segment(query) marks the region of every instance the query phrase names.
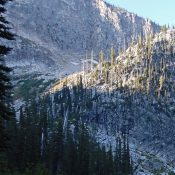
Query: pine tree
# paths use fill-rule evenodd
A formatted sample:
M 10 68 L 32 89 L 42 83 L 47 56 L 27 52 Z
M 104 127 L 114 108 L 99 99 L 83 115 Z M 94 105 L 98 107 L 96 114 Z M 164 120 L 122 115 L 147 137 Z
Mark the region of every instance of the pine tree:
M 16 153 L 17 151 L 17 154 L 16 158 L 18 162 L 18 167 L 20 167 L 20 169 L 25 169 L 25 162 L 24 158 L 25 156 L 26 140 L 26 114 L 25 115 L 24 110 L 21 106 L 20 109 L 20 114 L 18 126 L 18 134 L 17 139 L 18 147 Z
M 4 150 L 6 146 L 7 136 L 5 132 L 5 127 L 4 129 L 5 124 L 4 124 L 9 118 L 11 114 L 11 106 L 9 102 L 10 95 L 10 91 L 12 87 L 10 82 L 9 73 L 12 70 L 6 66 L 5 63 L 4 56 L 8 54 L 11 49 L 5 45 L 2 45 L 1 43 L 0 48 L 0 152 Z M 5 40 L 12 40 L 14 39 L 14 35 L 9 32 L 10 28 L 7 26 L 9 26 L 9 22 L 5 19 L 4 15 L 6 11 L 5 7 L 4 7 L 8 0 L 1 0 L 0 3 L 0 38 L 4 39 Z
M 114 158 L 114 170 L 115 174 L 121 174 L 122 161 L 121 163 L 122 159 L 122 150 L 121 139 L 118 137 L 116 141 L 116 148 Z
M 57 120 L 56 122 L 55 120 L 55 124 L 52 132 L 49 149 L 50 157 L 50 164 L 51 174 L 57 174 L 62 173 L 63 165 L 63 157 L 64 145 L 64 141 L 63 126 L 63 122 L 62 118 L 58 117 Z
M 18 156 L 17 152 L 18 148 L 18 134 L 19 130 L 16 119 L 15 112 L 13 112 L 13 116 L 12 114 L 10 121 L 7 124 L 7 132 L 9 136 L 10 140 L 8 142 L 7 157 L 8 163 L 8 167 L 11 169 L 18 167 Z
M 111 65 L 114 65 L 115 63 L 115 58 L 116 56 L 114 48 L 112 46 L 110 55 L 111 61 Z
M 85 126 L 85 124 L 81 124 L 81 126 L 79 136 L 78 154 L 78 165 L 79 169 L 77 175 L 89 175 L 89 140 L 90 142 L 88 132 Z
M 130 175 L 131 169 L 132 169 L 131 165 L 130 152 L 129 147 L 128 136 L 125 134 L 124 133 L 123 140 L 122 155 L 122 175 Z
M 67 137 L 65 145 L 63 163 L 63 170 L 65 175 L 77 175 L 78 171 L 79 166 L 78 168 L 77 164 L 78 165 L 76 160 L 78 159 L 78 154 L 77 145 L 73 138 L 73 134 L 68 129 L 67 133 Z
M 104 62 L 104 55 L 102 50 L 101 49 L 99 56 L 99 60 L 100 64 L 103 64 Z
M 164 25 L 161 27 L 161 31 L 165 33 L 168 29 L 166 25 Z
M 107 156 L 105 146 L 103 146 L 102 149 L 102 161 L 101 174 L 104 175 L 108 174 L 108 168 L 107 165 L 108 167 L 107 160 Z
M 110 145 L 110 148 L 108 152 L 107 153 L 107 164 L 106 168 L 107 168 L 108 175 L 113 175 L 114 174 L 114 170 L 113 159 L 112 151 L 112 147 Z

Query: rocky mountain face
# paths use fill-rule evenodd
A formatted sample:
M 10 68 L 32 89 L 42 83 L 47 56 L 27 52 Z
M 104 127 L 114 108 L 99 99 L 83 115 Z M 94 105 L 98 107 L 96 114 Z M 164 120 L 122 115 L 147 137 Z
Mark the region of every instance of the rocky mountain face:
M 44 74 L 50 78 L 58 77 L 60 73 L 71 75 L 59 81 L 43 95 L 43 99 L 46 99 L 47 110 L 47 115 L 53 118 L 61 112 L 64 113 L 64 127 L 68 126 L 68 122 L 73 128 L 78 120 L 83 120 L 89 124 L 89 129 L 96 137 L 99 142 L 107 145 L 114 144 L 116 135 L 117 136 L 124 132 L 129 132 L 130 147 L 135 165 L 135 174 L 167 174 L 175 170 L 175 153 L 174 149 L 175 143 L 174 119 L 175 109 L 175 86 L 174 82 L 175 76 L 174 66 L 175 60 L 175 30 L 168 30 L 155 35 L 154 34 L 160 31 L 160 27 L 149 20 L 144 19 L 123 9 L 109 5 L 102 0 L 54 0 L 50 1 L 46 0 L 17 0 L 9 5 L 9 11 L 8 15 L 9 19 L 13 23 L 15 32 L 18 36 L 12 53 L 8 58 L 8 64 L 14 68 L 15 75 L 22 75 L 29 74 L 28 79 L 36 78 L 30 74 L 37 73 L 44 83 L 46 78 Z M 80 72 L 75 74 L 70 74 L 81 70 L 81 61 L 92 49 L 96 57 L 102 49 L 105 56 L 103 61 L 96 68 L 89 72 Z M 112 45 L 115 49 L 115 52 L 120 54 L 113 63 L 108 60 L 108 56 Z M 39 81 L 28 82 L 28 86 L 33 86 L 32 93 L 37 91 L 43 83 Z M 21 87 L 16 97 L 18 99 L 22 89 L 26 89 L 26 82 L 19 81 Z M 39 91 L 35 94 L 38 98 Z M 30 98 L 27 93 L 26 99 Z
M 82 72 L 71 75 L 59 81 L 43 95 L 47 97 L 48 103 L 49 115 L 54 118 L 60 111 L 64 109 L 64 120 L 65 126 L 69 123 L 74 124 L 74 121 L 79 120 L 87 122 L 90 127 L 90 131 L 95 134 L 98 141 L 107 145 L 115 143 L 115 137 L 121 133 L 128 132 L 130 136 L 130 145 L 134 161 L 136 163 L 135 174 L 168 174 L 175 171 L 175 154 L 174 150 L 175 140 L 175 134 L 174 130 L 175 124 L 175 120 L 174 116 L 175 112 L 175 81 L 174 83 L 175 73 L 174 67 L 175 61 L 175 30 L 166 30 L 154 36 L 152 35 L 148 36 L 146 40 L 140 38 L 137 43 L 132 43 L 130 47 L 118 56 L 114 62 L 108 62 L 104 61 L 99 64 L 96 68 L 89 72 Z
M 17 75 L 23 72 L 33 72 L 35 71 L 45 73 L 51 73 L 58 77 L 58 73 L 62 72 L 62 74 L 71 73 L 81 69 L 80 60 L 93 49 L 96 56 L 100 50 L 104 50 L 107 55 L 111 47 L 113 45 L 117 52 L 122 48 L 127 46 L 132 40 L 136 39 L 139 35 L 144 36 L 150 33 L 154 33 L 160 30 L 159 26 L 149 20 L 144 19 L 132 13 L 130 13 L 123 9 L 109 5 L 102 0 L 54 0 L 50 1 L 44 0 L 17 0 L 10 4 L 9 5 L 9 10 L 8 17 L 14 26 L 14 31 L 18 36 L 17 41 L 14 45 L 14 52 L 9 56 L 8 63 L 9 65 L 16 68 Z

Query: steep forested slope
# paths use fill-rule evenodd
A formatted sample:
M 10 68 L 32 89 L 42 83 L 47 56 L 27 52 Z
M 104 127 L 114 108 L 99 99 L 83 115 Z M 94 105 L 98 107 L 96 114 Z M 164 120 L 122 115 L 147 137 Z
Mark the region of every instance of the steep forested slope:
M 174 51 L 175 43 L 175 30 L 166 30 L 154 36 L 152 34 L 145 39 L 140 38 L 138 43 L 132 43 L 130 47 L 115 59 L 113 52 L 111 54 L 111 61 L 107 62 L 102 59 L 101 63 L 94 70 L 89 72 L 81 72 L 77 74 L 71 75 L 62 80 L 57 83 L 50 89 L 49 106 L 50 115 L 54 117 L 60 110 L 62 105 L 64 106 L 65 116 L 65 122 L 80 119 L 90 124 L 91 128 L 101 143 L 105 142 L 109 144 L 114 141 L 115 136 L 124 132 L 129 134 L 134 155 L 142 154 L 141 158 L 139 158 L 140 168 L 143 168 L 145 172 L 149 171 L 154 172 L 164 171 L 174 166 L 174 153 L 175 135 L 174 130 L 175 98 L 174 94 L 175 88 L 174 78 L 175 74 L 174 69 L 175 55 Z

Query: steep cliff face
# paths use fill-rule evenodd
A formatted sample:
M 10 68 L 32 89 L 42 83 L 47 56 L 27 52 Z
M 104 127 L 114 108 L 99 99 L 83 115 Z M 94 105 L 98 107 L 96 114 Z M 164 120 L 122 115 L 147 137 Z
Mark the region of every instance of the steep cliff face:
M 15 33 L 19 36 L 13 53 L 9 60 L 10 64 L 23 62 L 23 64 L 14 64 L 23 68 L 24 64 L 33 67 L 35 70 L 43 72 L 43 68 L 40 68 L 40 64 L 43 65 L 45 72 L 59 72 L 70 73 L 80 69 L 80 58 L 84 57 L 87 52 L 94 50 L 95 54 L 98 54 L 100 50 L 104 50 L 107 54 L 113 44 L 117 52 L 122 48 L 127 46 L 133 39 L 138 37 L 138 35 L 145 35 L 148 33 L 153 33 L 159 31 L 159 26 L 148 20 L 142 18 L 121 8 L 114 7 L 106 3 L 102 0 L 51 0 L 53 1 L 41 0 L 36 1 L 30 0 L 25 1 L 17 0 L 9 5 L 9 13 L 8 15 L 14 26 Z M 48 67 L 52 67 L 49 71 Z

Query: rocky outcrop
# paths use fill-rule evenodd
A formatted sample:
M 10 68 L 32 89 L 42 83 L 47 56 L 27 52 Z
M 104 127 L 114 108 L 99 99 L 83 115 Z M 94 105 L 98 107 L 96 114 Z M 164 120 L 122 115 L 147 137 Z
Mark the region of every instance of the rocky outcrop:
M 8 16 L 14 27 L 15 32 L 19 37 L 15 46 L 13 54 L 9 57 L 9 61 L 11 64 L 15 63 L 15 65 L 22 62 L 33 67 L 33 63 L 38 65 L 33 69 L 43 72 L 43 68 L 40 69 L 40 64 L 45 66 L 44 72 L 52 72 L 54 74 L 58 69 L 58 72 L 71 73 L 80 70 L 80 59 L 93 49 L 96 55 L 103 49 L 108 54 L 112 45 L 113 45 L 117 52 L 122 48 L 127 46 L 129 43 L 140 35 L 144 36 L 148 33 L 154 33 L 159 31 L 160 27 L 149 20 L 146 20 L 132 13 L 130 13 L 123 9 L 109 5 L 102 0 L 54 0 L 50 1 L 44 0 L 29 0 L 25 1 L 21 0 L 17 0 L 10 4 L 9 5 L 9 12 Z M 53 67 L 50 69 L 46 69 L 49 67 Z

